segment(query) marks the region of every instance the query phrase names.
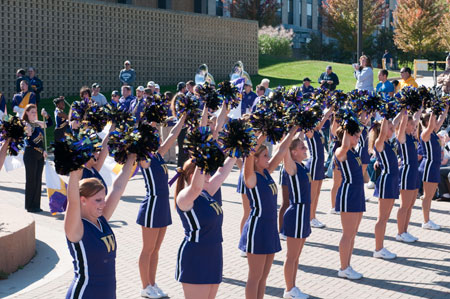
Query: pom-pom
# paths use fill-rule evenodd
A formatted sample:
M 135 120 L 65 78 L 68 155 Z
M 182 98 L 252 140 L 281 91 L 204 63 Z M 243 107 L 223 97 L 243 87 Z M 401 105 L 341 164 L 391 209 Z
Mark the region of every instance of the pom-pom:
M 408 112 L 412 114 L 419 110 L 422 106 L 422 97 L 418 89 L 412 86 L 407 86 L 400 90 L 397 94 L 396 92 L 395 97 L 398 101 L 400 105 L 400 108 L 403 109 L 407 110 Z
M 341 90 L 337 90 L 330 92 L 330 95 L 326 96 L 322 96 L 324 105 L 326 108 L 330 108 L 336 111 L 347 102 L 348 98 L 348 95 Z M 329 92 L 328 89 L 324 89 L 325 92 Z
M 101 106 L 98 105 L 94 102 L 89 105 L 87 105 L 84 115 L 85 116 L 83 122 L 83 123 L 89 127 L 93 128 L 96 132 L 101 132 L 104 128 L 106 125 L 108 121 L 108 114 L 105 109 Z
M 70 111 L 71 113 L 70 118 L 71 120 L 75 120 L 82 121 L 84 118 L 86 111 L 91 103 L 90 104 L 90 100 L 86 99 L 83 99 L 79 101 L 74 101 L 71 105 Z
M 283 111 L 285 111 L 284 107 L 284 103 L 277 103 L 262 96 L 261 96 L 259 101 L 254 112 L 250 117 L 250 121 L 253 127 L 267 136 L 267 140 L 274 144 L 283 138 L 284 133 L 288 130 L 283 121 L 285 117 Z
M 335 117 L 336 117 L 336 121 L 340 124 L 341 127 L 351 135 L 353 135 L 359 132 L 360 132 L 360 123 L 359 119 L 352 106 L 348 105 L 344 105 L 337 111 Z
M 66 138 L 51 145 L 53 147 L 55 160 L 55 168 L 57 173 L 61 175 L 67 175 L 71 172 L 79 169 L 94 156 L 94 153 L 100 150 L 102 141 L 93 129 L 81 129 L 77 135 L 73 135 L 72 133 L 66 133 Z
M 19 151 L 23 148 L 24 143 L 24 139 L 26 135 L 25 130 L 25 122 L 16 116 L 7 115 L 3 121 L 0 126 L 0 140 L 5 140 L 9 138 L 10 139 L 7 151 L 8 155 L 17 156 Z
M 285 98 L 286 105 L 291 104 L 300 105 L 298 104 L 302 103 L 304 95 L 303 94 L 301 90 L 301 87 L 294 86 L 290 89 L 288 90 L 284 96 Z
M 240 94 L 238 89 L 234 84 L 227 80 L 218 84 L 217 92 L 222 96 L 226 104 L 228 109 L 232 109 L 238 107 L 239 103 L 241 100 L 241 94 Z
M 185 151 L 187 151 L 192 159 L 193 163 L 203 171 L 210 174 L 215 172 L 219 167 L 223 166 L 224 161 L 225 157 L 218 144 L 213 138 L 211 131 L 209 127 L 200 127 L 194 129 L 186 135 L 184 146 Z
M 253 129 L 248 123 L 243 120 L 237 119 L 232 119 L 226 124 L 223 129 L 219 134 L 219 142 L 221 145 L 223 152 L 228 156 L 237 158 L 248 157 L 253 150 L 256 146 L 257 142 Z
M 132 125 L 126 124 L 118 126 L 114 131 L 110 133 L 108 144 L 110 156 L 114 157 L 115 161 L 120 164 L 124 164 L 126 161 L 129 153 L 133 153 L 137 156 L 136 161 L 148 161 L 157 152 L 159 145 L 160 137 L 157 129 L 145 122 L 140 122 L 137 128 Z
M 153 95 L 148 97 L 147 97 L 143 113 L 144 118 L 149 122 L 163 123 L 167 120 L 168 110 L 168 106 L 160 96 L 156 94 Z
M 400 105 L 395 97 L 391 97 L 393 98 L 386 98 L 381 101 L 381 105 L 379 107 L 379 112 L 381 116 L 387 119 L 391 119 L 395 118 L 400 111 L 401 110 L 401 106 Z
M 205 82 L 205 83 L 197 85 L 196 86 L 196 93 L 198 93 L 200 97 L 200 100 L 204 102 L 207 108 L 212 109 L 210 110 L 214 111 L 218 110 L 222 103 L 223 99 L 221 95 L 215 90 L 215 88 L 210 85 L 209 82 Z
M 321 108 L 321 104 L 313 100 L 312 102 L 299 105 L 290 105 L 287 109 L 285 120 L 286 124 L 290 126 L 297 125 L 305 132 L 313 130 L 320 122 L 323 116 L 323 113 Z
M 333 104 L 333 100 L 331 96 L 330 91 L 327 89 L 319 88 L 315 90 L 312 96 L 312 100 L 313 99 L 318 103 L 319 103 L 325 107 L 326 108 L 330 108 Z M 307 102 L 308 101 L 303 102 L 306 104 Z
M 200 108 L 200 104 L 198 100 L 195 96 L 187 96 L 181 93 L 178 93 L 175 98 L 175 108 L 178 120 L 184 115 L 182 114 L 186 114 L 186 118 L 185 123 L 188 126 L 192 128 L 197 127 L 201 118 L 201 114 L 202 112 Z
M 118 104 L 116 105 L 110 104 L 104 105 L 104 109 L 107 114 L 107 119 L 113 123 L 117 125 L 123 124 L 127 124 L 132 126 L 135 122 L 135 118 L 127 111 L 125 109 L 122 105 Z

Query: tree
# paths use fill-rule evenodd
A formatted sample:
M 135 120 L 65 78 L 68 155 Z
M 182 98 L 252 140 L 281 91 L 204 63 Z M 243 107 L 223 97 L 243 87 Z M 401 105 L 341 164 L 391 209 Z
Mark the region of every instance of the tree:
M 336 39 L 343 50 L 350 52 L 355 52 L 357 45 L 358 11 L 358 0 L 329 0 L 327 1 L 323 1 L 320 10 L 321 13 L 324 17 L 324 25 L 321 30 L 328 36 Z M 377 26 L 381 24 L 386 14 L 386 5 L 384 0 L 368 0 L 364 1 L 363 18 L 363 41 L 365 45 L 369 44 L 366 41 L 374 39 L 371 36 L 377 27 Z
M 432 0 L 398 0 L 396 8 L 393 13 L 394 23 L 394 41 L 398 48 L 405 52 L 410 53 L 418 57 L 422 57 L 428 52 L 432 52 L 439 48 L 440 38 L 437 31 L 444 9 L 440 1 Z M 448 31 L 444 34 L 448 34 Z
M 257 0 L 233 0 L 230 7 L 231 9 L 231 15 L 234 17 L 253 20 L 257 20 L 260 27 L 264 25 L 279 25 L 281 21 L 277 15 L 277 10 L 282 7 L 277 0 L 263 0 L 265 1 Z
M 446 8 L 446 9 L 443 15 L 440 23 L 438 29 L 438 35 L 439 35 L 441 39 L 441 44 L 443 48 L 444 46 L 444 50 L 449 51 L 450 51 L 450 34 L 449 36 L 450 28 L 450 0 L 447 0 L 443 3 L 445 3 L 443 7 Z

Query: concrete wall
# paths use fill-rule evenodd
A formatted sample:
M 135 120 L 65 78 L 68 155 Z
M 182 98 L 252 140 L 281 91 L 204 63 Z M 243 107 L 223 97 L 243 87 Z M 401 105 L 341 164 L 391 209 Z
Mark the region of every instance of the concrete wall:
M 247 71 L 252 74 L 257 73 L 258 61 L 257 34 L 258 26 L 256 22 L 230 18 L 222 18 L 190 13 L 87 0 L 2 0 L 0 8 L 1 63 L 0 72 L 0 91 L 11 99 L 15 86 L 15 71 L 19 68 L 35 67 L 38 75 L 44 82 L 43 98 L 54 97 L 61 94 L 77 94 L 81 85 L 90 85 L 94 82 L 100 83 L 104 91 L 120 88 L 118 76 L 125 60 L 130 60 L 137 73 L 137 85 L 153 80 L 163 85 L 173 84 L 192 79 L 199 64 L 206 63 L 216 80 L 227 77 L 235 61 L 242 60 Z

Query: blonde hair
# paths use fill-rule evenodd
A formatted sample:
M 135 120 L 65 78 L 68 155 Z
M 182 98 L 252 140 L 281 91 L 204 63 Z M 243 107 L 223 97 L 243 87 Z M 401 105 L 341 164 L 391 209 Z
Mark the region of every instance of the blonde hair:
M 303 140 L 298 137 L 297 137 L 293 139 L 289 147 L 290 152 L 291 151 L 295 149 L 296 149 L 299 144 L 303 143 Z
M 95 178 L 85 178 L 87 179 L 82 179 L 79 184 L 79 188 L 80 196 L 86 197 L 86 198 L 90 197 L 94 195 L 100 191 L 105 189 L 104 185 L 102 183 L 99 179 Z

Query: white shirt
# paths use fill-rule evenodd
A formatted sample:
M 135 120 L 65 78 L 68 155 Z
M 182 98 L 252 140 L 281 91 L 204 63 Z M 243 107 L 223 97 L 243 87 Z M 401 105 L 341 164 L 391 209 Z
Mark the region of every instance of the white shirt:
M 94 100 L 99 106 L 103 106 L 107 104 L 107 100 L 105 96 L 103 94 L 99 93 L 95 96 L 91 95 L 92 100 Z
M 357 80 L 355 88 L 359 90 L 363 90 L 372 91 L 374 90 L 373 83 L 373 72 L 372 68 L 368 67 L 364 67 L 361 71 L 355 69 L 354 76 Z

